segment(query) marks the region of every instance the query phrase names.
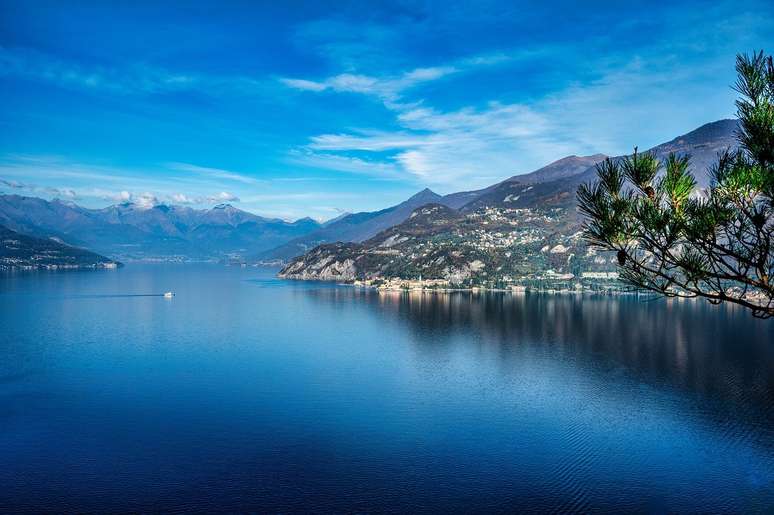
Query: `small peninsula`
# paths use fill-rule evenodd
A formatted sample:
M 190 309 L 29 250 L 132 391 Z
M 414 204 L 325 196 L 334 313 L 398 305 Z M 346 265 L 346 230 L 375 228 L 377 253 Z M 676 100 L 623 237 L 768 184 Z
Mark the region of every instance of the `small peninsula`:
M 0 271 L 25 270 L 35 270 L 44 269 L 48 270 L 69 269 L 103 269 L 120 267 L 121 263 L 84 249 L 70 246 L 52 239 L 42 239 L 20 234 L 0 225 Z

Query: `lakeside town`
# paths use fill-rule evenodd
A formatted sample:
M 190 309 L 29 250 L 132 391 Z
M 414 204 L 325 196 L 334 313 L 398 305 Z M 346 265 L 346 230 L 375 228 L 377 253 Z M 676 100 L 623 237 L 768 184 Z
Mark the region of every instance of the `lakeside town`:
M 500 292 L 507 292 L 519 294 L 534 292 L 553 294 L 616 294 L 633 293 L 631 289 L 619 282 L 617 272 L 584 272 L 580 278 L 576 278 L 573 274 L 558 274 L 549 269 L 543 277 L 529 279 L 523 278 L 515 280 L 507 277 L 497 281 L 480 283 L 471 282 L 467 285 L 461 284 L 454 284 L 445 279 L 423 279 L 420 275 L 417 279 L 391 278 L 382 278 L 359 280 L 355 280 L 350 283 L 354 287 L 371 288 L 381 291 L 406 291 L 447 292 L 464 291 L 477 292 L 481 291 Z

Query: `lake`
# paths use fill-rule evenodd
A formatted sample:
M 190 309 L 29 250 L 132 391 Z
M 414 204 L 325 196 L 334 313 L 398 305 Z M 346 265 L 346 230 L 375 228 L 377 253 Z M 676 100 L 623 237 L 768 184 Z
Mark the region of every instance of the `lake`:
M 200 511 L 435 512 L 593 511 L 606 512 L 771 512 L 774 508 L 774 321 L 758 321 L 741 309 L 698 302 L 548 295 L 381 293 L 344 286 L 276 280 L 273 270 L 197 265 L 132 265 L 112 271 L 5 274 L 0 283 L 0 512 Z M 170 290 L 177 294 L 172 300 L 152 295 Z

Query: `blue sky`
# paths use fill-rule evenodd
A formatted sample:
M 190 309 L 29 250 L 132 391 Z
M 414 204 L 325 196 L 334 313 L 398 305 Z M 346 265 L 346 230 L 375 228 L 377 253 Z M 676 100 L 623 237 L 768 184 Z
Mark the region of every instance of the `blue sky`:
M 734 53 L 774 46 L 774 5 L 770 2 L 608 2 L 232 2 L 31 2 L 0 1 L 0 192 L 63 198 L 94 207 L 127 200 L 143 205 L 162 201 L 204 207 L 226 201 L 250 211 L 269 216 L 331 218 L 343 212 L 378 209 L 400 201 L 426 186 L 441 193 L 482 187 L 515 174 L 525 173 L 569 154 L 618 154 L 655 145 L 712 120 L 734 116 Z

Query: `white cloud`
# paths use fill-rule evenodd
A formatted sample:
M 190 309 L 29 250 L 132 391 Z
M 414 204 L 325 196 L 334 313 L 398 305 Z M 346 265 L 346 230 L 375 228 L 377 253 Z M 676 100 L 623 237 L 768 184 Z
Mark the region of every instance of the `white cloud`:
M 130 169 L 73 162 L 57 156 L 7 155 L 0 157 L 0 175 L 8 176 L 0 179 L 0 185 L 38 196 L 105 201 L 112 203 L 132 203 L 141 208 L 149 208 L 161 203 L 193 205 L 204 205 L 226 202 L 239 202 L 239 194 L 218 189 L 224 181 L 230 181 L 235 185 L 247 187 L 268 182 L 226 170 L 179 163 L 169 163 L 148 169 Z M 39 184 L 32 184 L 14 180 L 10 177 L 35 177 Z M 49 186 L 68 181 L 68 186 Z M 183 172 L 182 176 L 174 172 Z
M 137 195 L 132 196 L 132 203 L 136 206 L 141 209 L 149 209 L 159 204 L 160 203 L 157 197 L 153 194 L 149 192 L 144 192 Z
M 64 86 L 95 90 L 107 90 L 117 93 L 127 93 L 138 92 L 147 93 L 190 88 L 197 85 L 199 79 L 194 76 L 171 72 L 138 64 L 123 69 L 106 67 L 88 68 L 29 49 L 21 48 L 10 50 L 0 47 L 0 75 L 14 75 L 36 80 L 56 83 Z
M 389 175 L 396 175 L 400 170 L 394 163 L 386 163 L 378 160 L 370 161 L 350 156 L 316 152 L 307 149 L 291 151 L 288 162 L 309 167 L 327 170 L 332 170 L 360 174 L 368 174 L 375 175 L 382 178 Z
M 85 198 L 93 198 L 115 203 L 121 203 L 130 202 L 132 198 L 132 194 L 127 191 L 117 191 L 107 190 L 100 188 L 90 188 L 79 190 L 79 196 Z
M 584 84 L 575 84 L 526 104 L 490 102 L 480 107 L 470 106 L 455 110 L 440 110 L 429 106 L 426 99 L 414 104 L 385 103 L 400 128 L 394 131 L 355 130 L 344 133 L 319 134 L 310 138 L 307 150 L 326 152 L 326 160 L 353 151 L 370 152 L 375 156 L 369 163 L 380 163 L 414 176 L 420 182 L 447 191 L 485 186 L 495 178 L 499 179 L 533 170 L 569 154 L 590 154 L 600 152 L 616 155 L 628 152 L 636 144 L 646 148 L 693 129 L 704 123 L 733 115 L 733 93 L 701 79 L 707 74 L 718 73 L 732 64 L 712 60 L 703 67 L 687 68 L 663 58 L 648 61 L 638 57 L 625 65 L 603 70 L 598 79 Z
M 380 31 L 378 26 L 343 26 L 339 23 L 315 24 L 301 37 L 305 44 L 312 43 L 322 55 L 331 56 L 331 63 L 347 73 L 310 81 L 298 78 L 286 85 L 309 91 L 350 92 L 379 98 L 392 116 L 394 129 L 371 130 L 334 127 L 310 137 L 304 150 L 325 154 L 325 161 L 334 162 L 334 156 L 349 157 L 354 152 L 371 166 L 379 162 L 441 191 L 479 187 L 515 174 L 526 173 L 569 154 L 624 154 L 636 146 L 647 148 L 715 120 L 734 116 L 733 68 L 735 52 L 756 48 L 771 34 L 772 20 L 720 5 L 696 12 L 679 6 L 663 10 L 663 29 L 641 44 L 618 51 L 613 47 L 617 35 L 651 25 L 640 20 L 628 20 L 588 39 L 588 47 L 582 53 L 568 42 L 509 49 L 455 60 L 445 67 L 419 68 L 389 75 L 357 74 L 375 62 L 377 69 L 399 62 L 384 51 L 398 36 Z M 449 103 L 464 95 L 444 95 L 442 104 L 410 88 L 416 85 L 502 63 L 515 66 L 529 61 L 539 65 L 524 67 L 524 73 L 539 72 L 522 93 L 516 67 L 507 72 L 515 91 L 498 101 L 493 87 L 491 96 L 455 105 Z M 474 86 L 463 98 L 485 89 Z M 341 44 L 333 49 L 328 41 L 332 38 Z M 706 24 L 709 18 L 723 23 Z
M 157 194 L 147 191 L 136 193 L 125 191 L 116 192 L 107 190 L 96 189 L 82 191 L 76 195 L 80 197 L 92 197 L 117 203 L 130 203 L 142 209 L 147 209 L 160 204 L 197 205 L 203 205 L 227 202 L 237 202 L 241 199 L 235 195 L 227 192 L 219 192 L 211 195 L 197 196 L 183 193 L 161 194 Z
M 372 169 L 380 169 L 377 165 L 381 162 L 383 169 L 396 173 L 404 172 L 417 177 L 423 183 L 452 189 L 486 185 L 494 177 L 503 177 L 532 170 L 517 168 L 520 163 L 543 164 L 578 150 L 573 144 L 551 138 L 552 125 L 548 116 L 528 106 L 517 104 L 502 104 L 493 102 L 481 109 L 465 108 L 458 111 L 442 112 L 426 107 L 395 111 L 397 121 L 404 129 L 399 132 L 364 132 L 348 134 L 324 134 L 312 138 L 307 148 L 317 151 L 327 151 L 326 158 L 331 163 L 338 152 L 361 151 L 374 152 L 375 159 L 369 162 Z M 379 155 L 386 152 L 392 155 Z
M 426 136 L 404 132 L 393 133 L 381 131 L 363 131 L 357 134 L 325 134 L 312 137 L 308 147 L 317 150 L 354 150 L 378 152 L 409 147 L 415 147 L 433 144 Z
M 362 194 L 358 193 L 317 191 L 306 191 L 299 193 L 282 193 L 262 194 L 252 195 L 243 199 L 244 203 L 249 203 L 269 201 L 286 200 L 298 201 L 319 200 L 354 199 L 361 198 Z
M 130 192 L 124 190 L 118 193 L 117 196 L 116 200 L 123 201 L 127 201 L 131 200 L 131 193 L 128 193 Z
M 10 49 L 0 46 L 0 76 L 13 76 L 33 81 L 51 83 L 64 88 L 123 95 L 143 95 L 194 90 L 199 93 L 215 96 L 227 94 L 260 94 L 277 88 L 274 80 L 267 78 L 255 78 L 247 76 L 223 76 L 171 70 L 141 62 L 132 62 L 114 66 L 85 66 L 73 60 L 65 60 L 55 56 L 24 47 L 17 47 Z
M 238 172 L 217 168 L 200 166 L 188 163 L 174 162 L 164 164 L 164 166 L 171 170 L 187 172 L 204 177 L 208 179 L 216 179 L 256 185 L 265 183 L 266 181 L 247 175 Z
M 208 197 L 207 200 L 211 202 L 237 202 L 240 200 L 237 196 L 227 192 L 223 191 Z
M 173 202 L 179 204 L 191 204 L 195 203 L 195 199 L 191 198 L 184 194 L 180 193 L 175 193 L 177 194 L 174 194 L 170 197 Z
M 534 51 L 530 52 L 519 50 L 508 53 L 496 53 L 484 55 L 479 55 L 461 59 L 450 64 L 440 66 L 420 67 L 398 74 L 381 76 L 377 76 L 347 72 L 316 81 L 305 79 L 283 77 L 278 80 L 286 86 L 298 90 L 315 92 L 330 91 L 338 92 L 357 93 L 374 96 L 383 101 L 388 108 L 404 108 L 408 105 L 398 103 L 405 92 L 421 84 L 438 80 L 456 74 L 469 71 L 482 67 L 489 67 L 510 61 L 535 57 L 539 53 Z
M 313 91 L 317 91 L 317 92 L 325 90 L 328 86 L 325 84 L 312 81 L 308 80 L 298 79 L 281 78 L 280 81 L 287 86 L 295 89 Z
M 378 77 L 348 73 L 339 74 L 320 81 L 314 81 L 302 79 L 286 78 L 281 78 L 280 81 L 287 86 L 299 90 L 319 92 L 329 90 L 340 92 L 360 93 L 375 96 L 386 102 L 394 102 L 400 98 L 401 93 L 421 83 L 437 80 L 461 70 L 453 66 L 418 68 L 394 77 Z
M 70 199 L 74 199 L 78 197 L 78 196 L 74 190 L 70 188 L 47 188 L 48 192 L 57 197 L 62 197 Z

